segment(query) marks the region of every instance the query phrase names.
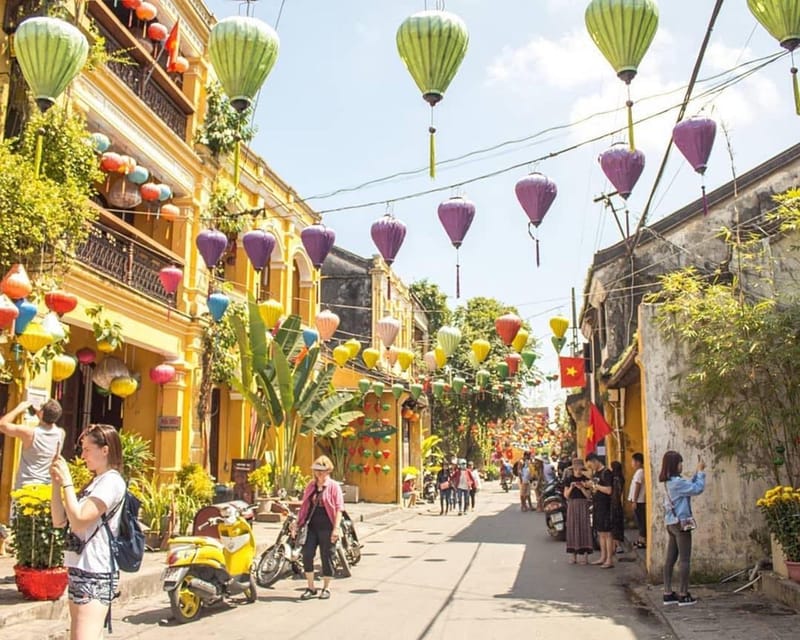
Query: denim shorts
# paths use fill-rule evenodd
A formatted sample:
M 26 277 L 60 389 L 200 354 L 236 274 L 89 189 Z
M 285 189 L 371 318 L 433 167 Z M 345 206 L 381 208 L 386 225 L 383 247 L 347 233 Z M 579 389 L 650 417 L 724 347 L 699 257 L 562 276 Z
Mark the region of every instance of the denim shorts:
M 92 600 L 96 600 L 108 606 L 114 598 L 118 596 L 119 573 L 91 573 L 75 568 L 68 568 L 68 594 L 69 600 L 79 605 L 86 604 Z

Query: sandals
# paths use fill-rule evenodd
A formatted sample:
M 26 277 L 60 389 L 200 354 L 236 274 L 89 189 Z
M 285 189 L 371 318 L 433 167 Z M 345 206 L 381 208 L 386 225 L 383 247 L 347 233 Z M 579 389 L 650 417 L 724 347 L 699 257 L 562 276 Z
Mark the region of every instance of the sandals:
M 317 596 L 317 589 L 306 588 L 302 595 L 300 596 L 300 600 L 308 600 Z M 322 591 L 327 591 L 326 589 Z M 329 598 L 329 593 L 328 596 Z

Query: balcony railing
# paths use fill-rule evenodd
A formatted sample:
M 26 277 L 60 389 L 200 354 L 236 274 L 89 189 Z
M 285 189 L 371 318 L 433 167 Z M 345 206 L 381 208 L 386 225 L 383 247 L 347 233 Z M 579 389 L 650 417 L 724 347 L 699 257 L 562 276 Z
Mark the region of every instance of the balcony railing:
M 176 265 L 177 261 L 169 256 L 154 249 L 145 246 L 139 241 L 101 222 L 93 222 L 87 241 L 77 250 L 77 257 L 80 262 L 126 286 L 155 300 L 169 304 L 170 297 L 164 290 L 159 278 L 159 272 L 165 266 Z

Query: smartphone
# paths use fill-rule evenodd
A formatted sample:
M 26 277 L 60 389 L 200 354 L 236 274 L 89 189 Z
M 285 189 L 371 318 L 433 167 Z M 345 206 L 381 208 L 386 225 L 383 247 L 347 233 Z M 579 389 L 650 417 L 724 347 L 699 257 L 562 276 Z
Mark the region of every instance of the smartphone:
M 32 405 L 27 407 L 27 413 L 32 416 L 35 416 L 38 410 L 35 406 Z

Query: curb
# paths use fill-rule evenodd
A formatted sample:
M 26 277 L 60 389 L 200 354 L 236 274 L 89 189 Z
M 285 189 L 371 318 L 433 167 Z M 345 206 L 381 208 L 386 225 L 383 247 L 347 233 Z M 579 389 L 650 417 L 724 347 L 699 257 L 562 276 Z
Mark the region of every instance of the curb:
M 0 613 L 0 629 L 2 629 L 33 620 L 47 620 L 54 621 L 67 618 L 68 612 L 68 599 L 62 596 L 59 600 L 23 603 L 10 607 L 16 610 Z M 162 564 L 149 563 L 146 569 L 122 578 L 124 587 L 121 596 L 115 601 L 115 605 L 123 605 L 136 598 L 153 595 L 161 591 L 161 582 Z M 398 505 L 392 505 L 371 513 L 361 514 L 357 517 L 356 522 L 364 522 L 397 512 L 404 512 Z M 396 524 L 396 522 L 390 522 L 361 537 L 365 539 Z M 269 542 L 257 543 L 256 552 L 256 558 L 273 543 Z M 400 521 L 416 516 L 416 512 L 412 512 Z

